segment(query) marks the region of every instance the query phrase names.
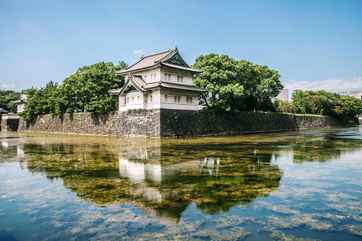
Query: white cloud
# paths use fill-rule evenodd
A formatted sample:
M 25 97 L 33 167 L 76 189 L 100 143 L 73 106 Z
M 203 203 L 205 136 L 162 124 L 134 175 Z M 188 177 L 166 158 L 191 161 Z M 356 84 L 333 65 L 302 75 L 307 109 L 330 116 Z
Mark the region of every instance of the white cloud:
M 14 82 L 10 83 L 9 81 L 6 81 L 6 83 L 0 83 L 0 89 L 7 90 L 12 90 L 17 89 L 17 88 Z
M 362 92 L 362 77 L 355 77 L 357 78 L 347 79 L 331 79 L 311 81 L 286 81 L 284 84 L 285 88 L 289 89 L 291 91 L 298 89 L 307 90 L 324 90 L 334 92 L 347 92 L 351 93 L 356 92 Z
M 142 49 L 137 49 L 133 51 L 133 53 L 136 57 L 137 58 L 141 58 L 144 54 L 144 50 Z

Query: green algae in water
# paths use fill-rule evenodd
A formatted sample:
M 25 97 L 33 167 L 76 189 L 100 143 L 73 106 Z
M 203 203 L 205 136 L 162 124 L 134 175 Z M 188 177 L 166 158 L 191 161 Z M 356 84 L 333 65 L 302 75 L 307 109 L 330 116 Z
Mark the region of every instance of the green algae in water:
M 70 239 L 85 240 L 295 240 L 359 240 L 362 214 L 361 204 L 362 196 L 361 168 L 362 144 L 359 129 L 311 131 L 234 137 L 216 137 L 181 139 L 122 139 L 97 137 L 33 135 L 1 137 L 0 170 L 0 231 L 19 240 L 66 240 Z

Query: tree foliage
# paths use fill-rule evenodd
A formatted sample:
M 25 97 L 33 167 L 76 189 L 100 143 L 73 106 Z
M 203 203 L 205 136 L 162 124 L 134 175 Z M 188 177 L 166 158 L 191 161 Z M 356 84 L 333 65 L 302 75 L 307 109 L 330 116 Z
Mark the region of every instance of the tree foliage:
M 294 109 L 296 113 L 307 114 L 313 114 L 326 115 L 333 116 L 339 118 L 347 118 L 354 117 L 362 113 L 362 102 L 360 99 L 350 96 L 343 96 L 325 91 L 306 91 L 298 90 L 293 93 L 292 100 L 292 104 Z
M 125 67 L 124 63 L 120 66 L 116 66 L 111 63 L 106 63 L 102 62 L 90 66 L 86 66 L 81 68 L 76 72 L 64 80 L 61 90 L 62 96 L 60 102 L 62 105 L 60 110 L 64 112 L 85 112 L 102 113 L 114 110 L 116 104 L 114 98 L 107 92 L 112 89 L 120 88 L 123 84 L 123 79 L 116 78 L 115 71 L 120 68 Z
M 26 91 L 27 98 L 27 102 L 25 106 L 24 110 L 22 114 L 26 120 L 33 120 L 37 115 L 53 113 L 54 115 L 57 104 L 58 95 L 56 94 L 58 86 L 57 84 L 51 81 L 51 82 L 47 83 L 45 87 L 38 89 L 33 88 Z
M 2 108 L 8 111 L 12 112 L 16 112 L 16 105 L 14 102 L 20 98 L 20 93 L 15 91 L 9 90 L 0 90 L 0 108 Z
M 38 89 L 32 89 L 27 92 L 28 99 L 24 109 L 23 116 L 28 120 L 33 120 L 37 115 L 46 114 L 61 115 L 65 113 L 81 112 L 104 113 L 114 110 L 116 105 L 116 100 L 109 94 L 109 90 L 119 88 L 123 85 L 124 80 L 115 75 L 115 71 L 126 67 L 126 65 L 123 61 L 116 65 L 112 63 L 99 62 L 93 65 L 81 67 L 74 73 L 65 79 L 62 84 L 57 84 L 53 82 L 49 82 L 44 88 Z
M 280 100 L 275 100 L 274 103 L 274 107 L 276 112 L 293 113 L 295 113 L 296 112 L 294 106 L 291 102 Z
M 265 66 L 259 65 L 243 60 L 237 60 L 225 55 L 209 54 L 207 55 L 202 55 L 196 59 L 194 67 L 201 70 L 201 73 L 195 78 L 194 82 L 197 86 L 208 90 L 208 93 L 203 95 L 203 101 L 209 108 L 221 110 L 232 111 L 269 110 L 273 109 L 272 98 L 277 96 L 283 87 L 280 81 L 280 76 L 278 72 Z

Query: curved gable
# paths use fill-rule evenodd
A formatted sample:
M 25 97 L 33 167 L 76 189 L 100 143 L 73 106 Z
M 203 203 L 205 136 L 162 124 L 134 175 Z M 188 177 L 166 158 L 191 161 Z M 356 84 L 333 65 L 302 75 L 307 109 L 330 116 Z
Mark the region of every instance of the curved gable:
M 174 51 L 176 52 L 169 58 L 165 61 L 161 61 L 164 63 L 167 63 L 180 66 L 184 67 L 188 67 L 189 69 L 189 66 L 179 53 L 178 51 Z

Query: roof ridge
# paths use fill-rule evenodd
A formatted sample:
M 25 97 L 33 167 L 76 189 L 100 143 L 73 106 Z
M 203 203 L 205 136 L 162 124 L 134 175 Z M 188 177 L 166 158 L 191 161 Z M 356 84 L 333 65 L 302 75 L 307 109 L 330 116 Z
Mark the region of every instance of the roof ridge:
M 174 49 L 169 49 L 164 51 L 152 54 L 143 56 L 140 58 L 133 64 L 129 66 L 128 66 L 126 70 L 130 69 L 131 68 L 143 60 L 147 58 L 152 57 L 158 55 L 164 54 L 166 53 L 170 53 L 178 49 L 176 48 L 172 48 Z M 168 54 L 167 55 L 168 57 Z
M 161 63 L 168 60 L 175 55 L 178 51 L 178 50 L 179 49 L 175 48 L 171 50 L 170 49 L 169 53 L 157 61 L 157 63 Z
M 147 55 L 142 56 L 142 60 L 144 58 L 151 57 L 157 55 L 163 54 L 169 52 L 175 51 L 176 49 L 177 48 L 174 48 L 170 49 L 159 52 Z

